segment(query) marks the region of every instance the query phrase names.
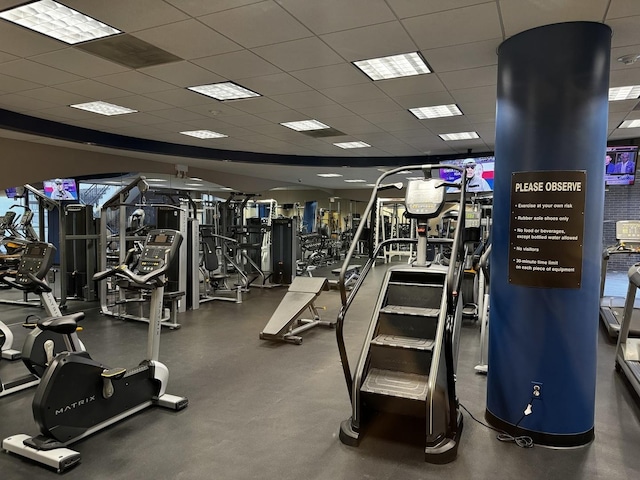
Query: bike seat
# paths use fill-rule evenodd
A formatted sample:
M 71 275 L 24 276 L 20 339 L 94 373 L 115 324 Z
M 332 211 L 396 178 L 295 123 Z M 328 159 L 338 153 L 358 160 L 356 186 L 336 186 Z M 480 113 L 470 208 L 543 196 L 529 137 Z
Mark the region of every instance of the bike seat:
M 70 334 L 75 332 L 77 328 L 77 322 L 81 321 L 84 317 L 84 312 L 79 312 L 59 317 L 48 317 L 38 320 L 37 325 L 42 330 L 47 330 L 62 334 Z

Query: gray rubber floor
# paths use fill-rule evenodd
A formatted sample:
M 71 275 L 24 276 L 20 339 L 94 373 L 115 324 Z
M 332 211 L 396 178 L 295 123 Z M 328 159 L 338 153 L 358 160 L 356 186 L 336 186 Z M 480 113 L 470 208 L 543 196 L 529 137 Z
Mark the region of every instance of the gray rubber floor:
M 199 310 L 180 315 L 181 329 L 162 332 L 161 358 L 171 371 L 168 392 L 189 397 L 190 407 L 180 412 L 151 408 L 72 446 L 82 454 L 82 463 L 62 476 L 67 479 L 276 479 L 280 480 L 355 479 L 406 480 L 431 478 L 464 479 L 636 479 L 640 474 L 640 409 L 626 382 L 613 368 L 615 347 L 600 329 L 595 441 L 585 447 L 564 450 L 535 447 L 529 450 L 497 441 L 495 433 L 465 415 L 464 428 L 457 461 L 447 465 L 432 465 L 424 463 L 421 441 L 401 441 L 375 436 L 365 437 L 358 448 L 347 447 L 338 440 L 339 423 L 351 414 L 333 329 L 317 328 L 304 333 L 303 345 L 275 344 L 260 340 L 258 335 L 286 292 L 285 287 L 268 290 L 252 289 L 241 305 L 222 302 L 204 303 Z M 71 310 L 87 310 L 82 337 L 92 357 L 111 367 L 133 367 L 143 358 L 147 325 L 100 316 L 95 304 L 71 303 Z M 479 351 L 479 325 L 463 325 L 457 381 L 459 399 L 479 420 L 484 417 L 486 378 L 474 373 Z M 32 389 L 0 399 L 0 436 L 38 433 L 31 416 Z M 355 363 L 378 289 L 369 287 L 358 297 L 351 310 L 345 332 L 351 361 Z M 0 454 L 0 476 L 1 480 L 51 479 L 57 476 L 52 470 L 8 454 Z M 5 323 L 17 323 L 38 309 L 0 305 L 0 313 Z M 335 319 L 340 299 L 337 290 L 321 294 L 317 305 L 326 307 L 322 317 Z M 3 379 L 19 371 L 22 366 L 1 361 L 0 372 Z M 17 325 L 14 329 L 19 344 L 24 334 Z

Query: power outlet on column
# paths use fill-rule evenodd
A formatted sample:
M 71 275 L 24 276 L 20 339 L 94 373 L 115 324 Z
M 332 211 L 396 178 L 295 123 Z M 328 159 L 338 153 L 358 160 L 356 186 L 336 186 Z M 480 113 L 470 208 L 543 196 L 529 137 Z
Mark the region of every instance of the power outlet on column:
M 534 399 L 541 400 L 542 398 L 543 392 L 543 388 L 542 390 L 543 385 L 541 382 L 537 382 L 533 381 L 532 383 L 531 381 L 532 391 L 532 398 Z

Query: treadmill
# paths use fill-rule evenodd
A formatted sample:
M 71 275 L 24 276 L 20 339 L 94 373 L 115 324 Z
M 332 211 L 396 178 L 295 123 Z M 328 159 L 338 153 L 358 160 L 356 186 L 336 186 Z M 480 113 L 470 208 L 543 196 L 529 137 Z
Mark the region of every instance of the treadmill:
M 622 323 L 617 342 L 615 366 L 616 371 L 623 373 L 627 378 L 630 384 L 639 396 L 640 394 L 640 338 L 629 338 L 632 316 L 634 310 L 634 306 L 637 290 L 640 286 L 640 263 L 635 263 L 628 271 L 629 284 L 626 298 Z
M 617 244 L 604 248 L 601 274 L 600 305 L 600 318 L 606 328 L 609 335 L 612 339 L 617 339 L 624 311 L 625 298 L 618 296 L 605 296 L 604 293 L 608 261 L 611 255 L 627 254 L 640 254 L 640 220 L 623 220 L 616 222 L 616 236 Z M 630 337 L 640 337 L 640 306 L 636 306 L 632 305 L 629 333 Z

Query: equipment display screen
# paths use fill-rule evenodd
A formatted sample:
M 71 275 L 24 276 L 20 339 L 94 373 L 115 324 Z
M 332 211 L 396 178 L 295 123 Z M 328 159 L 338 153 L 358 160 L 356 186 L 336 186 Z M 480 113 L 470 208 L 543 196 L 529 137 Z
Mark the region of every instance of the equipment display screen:
M 159 234 L 152 236 L 149 241 L 149 243 L 158 244 L 163 244 L 167 245 L 171 243 L 169 236 L 165 234 Z

